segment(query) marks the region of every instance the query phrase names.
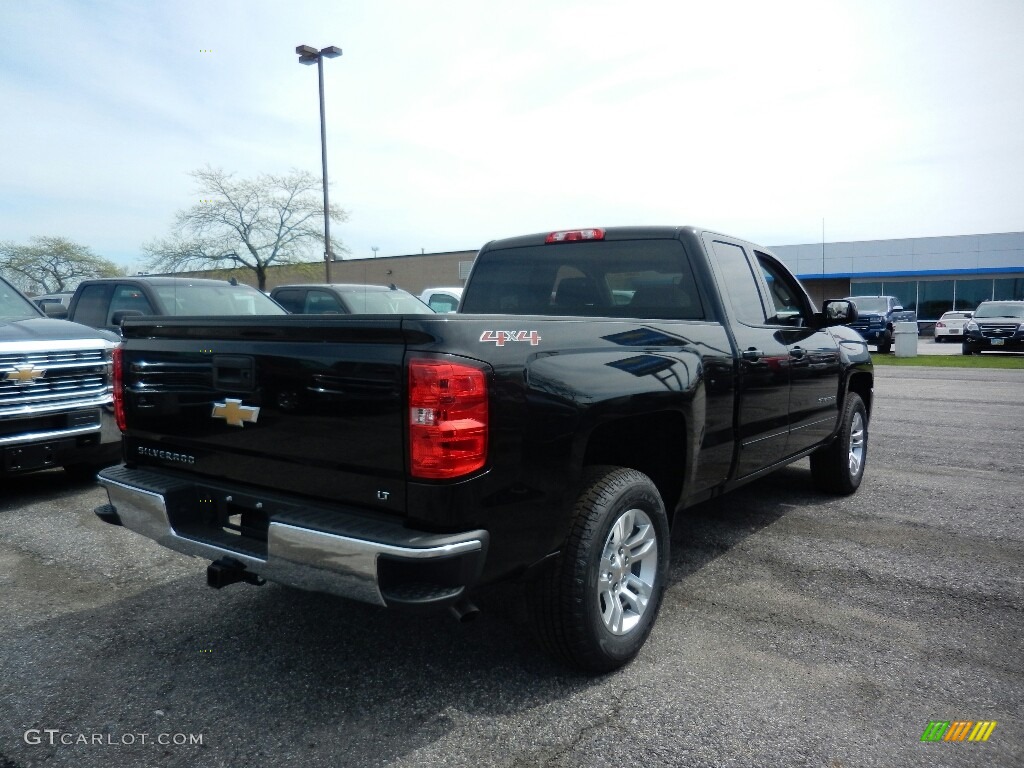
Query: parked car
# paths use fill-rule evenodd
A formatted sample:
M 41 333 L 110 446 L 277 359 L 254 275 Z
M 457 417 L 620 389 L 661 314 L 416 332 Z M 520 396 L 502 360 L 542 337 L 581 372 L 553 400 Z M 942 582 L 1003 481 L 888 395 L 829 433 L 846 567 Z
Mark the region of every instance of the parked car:
M 983 301 L 976 309 L 973 317 L 965 323 L 962 344 L 962 353 L 966 355 L 979 354 L 983 351 L 1003 351 L 1024 350 L 1024 301 Z
M 66 314 L 67 319 L 93 327 L 117 331 L 125 317 L 154 315 L 173 316 L 218 316 L 285 315 L 285 310 L 261 292 L 250 286 L 222 280 L 165 277 L 161 276 L 137 276 L 120 278 L 98 278 L 84 281 L 77 287 Z M 50 316 L 59 316 L 50 311 Z
M 969 311 L 952 311 L 944 313 L 936 323 L 934 331 L 934 339 L 936 343 L 942 343 L 947 339 L 954 340 L 958 340 L 962 339 L 965 325 L 973 316 L 973 312 Z
M 280 286 L 271 290 L 271 297 L 289 312 L 296 314 L 434 314 L 433 310 L 413 295 L 393 285 L 388 286 L 353 284 L 309 284 Z
M 460 287 L 436 287 L 424 290 L 419 296 L 420 300 L 427 304 L 430 308 L 439 313 L 453 313 L 457 311 L 462 295 L 463 289 Z
M 857 319 L 849 324 L 868 342 L 876 345 L 879 353 L 885 354 L 891 351 L 895 335 L 895 322 L 917 322 L 916 311 L 904 309 L 899 298 L 892 296 L 854 296 L 845 298 L 857 306 Z
M 53 306 L 65 309 L 69 306 L 70 300 L 73 295 L 74 291 L 66 291 L 32 297 L 32 301 L 47 314 L 51 314 L 47 307 Z M 59 311 L 52 314 L 60 314 Z

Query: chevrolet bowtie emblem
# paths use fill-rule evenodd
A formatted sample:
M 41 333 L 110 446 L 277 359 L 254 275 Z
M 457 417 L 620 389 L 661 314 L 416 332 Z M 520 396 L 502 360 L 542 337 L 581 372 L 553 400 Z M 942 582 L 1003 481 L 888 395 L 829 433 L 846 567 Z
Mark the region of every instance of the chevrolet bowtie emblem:
M 33 364 L 15 366 L 14 370 L 6 373 L 4 380 L 13 382 L 17 385 L 25 385 L 30 384 L 45 375 L 46 371 L 43 369 L 36 369 Z
M 211 417 L 225 419 L 229 425 L 242 427 L 245 422 L 256 423 L 261 408 L 243 405 L 241 400 L 228 398 L 223 402 L 213 404 Z

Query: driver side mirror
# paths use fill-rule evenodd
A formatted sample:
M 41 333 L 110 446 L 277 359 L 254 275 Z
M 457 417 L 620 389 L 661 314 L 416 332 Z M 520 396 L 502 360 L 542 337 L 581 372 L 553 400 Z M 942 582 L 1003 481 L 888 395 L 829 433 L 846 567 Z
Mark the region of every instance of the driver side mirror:
M 847 324 L 857 319 L 858 313 L 855 304 L 848 300 L 842 299 L 824 301 L 822 315 L 823 320 L 822 327 Z
M 66 319 L 68 316 L 68 308 L 58 303 L 46 303 L 41 307 L 46 317 L 53 319 Z

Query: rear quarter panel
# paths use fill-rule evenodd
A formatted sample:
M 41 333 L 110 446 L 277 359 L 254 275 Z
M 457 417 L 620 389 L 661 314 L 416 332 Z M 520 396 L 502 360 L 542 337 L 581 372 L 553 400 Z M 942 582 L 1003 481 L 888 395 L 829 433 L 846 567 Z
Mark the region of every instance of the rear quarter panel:
M 532 562 L 558 547 L 568 533 L 568 511 L 577 494 L 583 463 L 650 463 L 653 479 L 663 485 L 669 511 L 682 502 L 681 487 L 690 491 L 725 481 L 733 454 L 732 410 L 734 380 L 733 359 L 724 328 L 715 322 L 663 321 L 649 324 L 616 319 L 521 316 L 462 315 L 421 321 L 407 317 L 404 324 L 428 341 L 408 347 L 407 358 L 451 353 L 484 362 L 492 368 L 489 465 L 478 477 L 457 484 L 410 483 L 408 497 L 410 521 L 452 529 L 482 527 L 492 531 L 489 569 L 495 563 Z

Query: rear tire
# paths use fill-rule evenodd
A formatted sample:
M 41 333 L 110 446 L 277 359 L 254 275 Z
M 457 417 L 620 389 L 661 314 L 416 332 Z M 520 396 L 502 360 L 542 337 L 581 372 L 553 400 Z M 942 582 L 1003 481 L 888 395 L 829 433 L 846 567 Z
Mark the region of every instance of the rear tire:
M 850 495 L 859 488 L 865 471 L 868 443 L 868 420 L 865 406 L 860 396 L 849 391 L 845 398 L 839 434 L 830 445 L 811 454 L 810 459 L 813 481 L 819 490 L 839 495 Z
M 668 573 L 670 533 L 665 508 L 656 486 L 646 475 L 630 468 L 598 466 L 586 469 L 582 489 L 572 509 L 573 523 L 561 552 L 527 583 L 527 597 L 531 618 L 542 645 L 557 658 L 586 672 L 605 673 L 631 662 L 646 641 L 658 613 Z

